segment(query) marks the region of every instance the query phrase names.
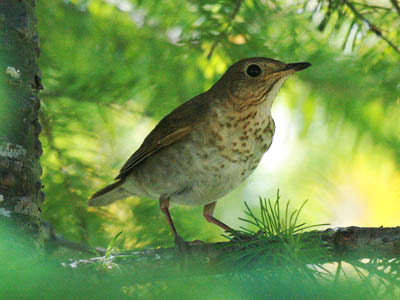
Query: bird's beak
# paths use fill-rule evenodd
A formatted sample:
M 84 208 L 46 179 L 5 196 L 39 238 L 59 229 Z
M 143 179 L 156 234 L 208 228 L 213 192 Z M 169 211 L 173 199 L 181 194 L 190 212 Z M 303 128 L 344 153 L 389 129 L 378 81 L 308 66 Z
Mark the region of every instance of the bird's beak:
M 286 68 L 283 70 L 294 70 L 295 72 L 303 70 L 311 66 L 311 64 L 307 62 L 301 62 L 299 63 L 292 63 L 286 64 Z
M 292 75 L 297 72 L 305 69 L 311 66 L 311 64 L 307 62 L 301 62 L 299 63 L 291 63 L 284 65 L 285 66 L 281 69 L 275 72 L 267 74 L 264 78 L 264 80 L 265 80 L 272 77 L 275 78 L 280 78 Z

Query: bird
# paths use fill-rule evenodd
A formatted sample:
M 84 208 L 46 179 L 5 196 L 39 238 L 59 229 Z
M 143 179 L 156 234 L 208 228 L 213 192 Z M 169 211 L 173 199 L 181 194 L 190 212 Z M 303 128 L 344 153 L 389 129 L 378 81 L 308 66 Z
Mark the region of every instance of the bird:
M 261 57 L 253 57 L 240 60 L 232 65 L 212 87 L 179 106 L 160 121 L 144 140 L 140 147 L 133 153 L 120 170 L 115 182 L 96 192 L 89 200 L 89 206 L 102 206 L 130 196 L 146 197 L 158 200 L 161 210 L 164 214 L 178 246 L 186 243 L 177 232 L 169 210 L 170 202 L 180 205 L 203 206 L 203 216 L 207 221 L 221 227 L 224 231 L 235 232 L 232 228 L 214 217 L 213 213 L 218 199 L 229 193 L 250 176 L 257 167 L 263 155 L 271 146 L 275 129 L 275 123 L 271 115 L 271 107 L 283 83 L 292 75 L 311 66 L 309 62 L 285 63 L 271 58 Z

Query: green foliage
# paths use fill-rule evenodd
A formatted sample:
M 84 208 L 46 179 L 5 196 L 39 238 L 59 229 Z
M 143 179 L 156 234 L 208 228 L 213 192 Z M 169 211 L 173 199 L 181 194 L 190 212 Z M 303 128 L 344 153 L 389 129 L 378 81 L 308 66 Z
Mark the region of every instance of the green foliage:
M 281 212 L 279 189 L 276 196 L 276 200 L 274 203 L 270 200 L 259 198 L 260 210 L 260 217 L 257 217 L 246 202 L 245 203 L 247 211 L 246 212 L 248 219 L 240 218 L 243 221 L 249 223 L 257 228 L 258 228 L 257 234 L 262 234 L 266 237 L 276 236 L 281 237 L 291 237 L 295 234 L 302 232 L 313 227 L 329 225 L 330 224 L 324 224 L 305 226 L 305 223 L 298 224 L 298 220 L 300 213 L 307 201 L 302 204 L 299 209 L 290 212 L 290 201 L 288 201 L 283 212 Z M 256 232 L 248 228 L 243 228 L 246 233 L 253 234 Z
M 110 242 L 107 247 L 105 255 L 106 259 L 107 258 L 111 255 L 115 253 L 116 250 L 114 245 L 115 245 L 116 240 L 117 240 L 122 233 L 122 231 L 120 232 L 112 238 Z
M 124 289 L 130 297 L 139 297 L 157 299 L 163 297 L 192 299 L 209 298 L 228 299 L 232 298 L 245 299 L 336 299 L 340 298 L 361 299 L 396 299 L 400 294 L 399 274 L 400 260 L 396 258 L 379 258 L 358 260 L 352 259 L 335 261 L 330 249 L 325 243 L 303 238 L 301 234 L 304 230 L 323 225 L 308 225 L 300 222 L 300 214 L 304 204 L 291 212 L 288 201 L 285 206 L 281 204 L 278 191 L 276 200 L 260 200 L 260 205 L 256 212 L 246 205 L 248 218 L 241 219 L 243 222 L 252 224 L 255 230 L 246 229 L 231 240 L 240 245 L 235 252 L 228 252 L 226 257 L 222 261 L 216 260 L 213 268 L 225 270 L 223 275 L 198 274 L 196 270 L 188 271 L 183 266 L 182 273 L 178 273 L 167 271 L 170 275 L 168 280 L 155 280 L 147 284 L 139 283 L 130 285 Z M 191 286 L 187 290 L 184 286 Z
M 290 201 L 288 201 L 282 210 L 280 199 L 279 192 L 278 190 L 275 201 L 260 198 L 259 207 L 257 210 L 259 216 L 245 203 L 247 211 L 246 212 L 247 218 L 240 218 L 243 222 L 251 224 L 250 228 L 245 227 L 242 232 L 233 233 L 232 241 L 238 240 L 241 244 L 239 250 L 226 258 L 227 263 L 233 265 L 235 271 L 239 270 L 247 281 L 254 276 L 266 282 L 263 284 L 272 285 L 277 281 L 292 281 L 293 277 L 297 279 L 293 282 L 296 286 L 303 287 L 309 285 L 315 285 L 315 281 L 319 278 L 325 277 L 329 274 L 322 263 L 331 255 L 328 247 L 321 241 L 306 239 L 301 235 L 305 230 L 316 227 L 324 226 L 329 224 L 307 225 L 303 222 L 299 223 L 299 215 L 306 202 L 301 205 L 299 209 L 290 210 Z
M 395 51 L 400 54 L 400 50 L 397 46 L 400 38 L 391 31 L 392 26 L 399 25 L 400 10 L 399 5 L 396 1 L 391 0 L 391 5 L 388 3 L 383 3 L 383 5 L 374 5 L 365 0 L 365 2 L 341 1 L 319 0 L 316 5 L 310 1 L 305 1 L 305 6 L 311 5 L 315 7 L 313 14 L 319 16 L 320 22 L 317 28 L 321 31 L 329 30 L 331 34 L 337 34 L 338 31 L 343 31 L 346 33 L 342 37 L 342 48 L 345 49 L 350 46 L 353 51 L 358 40 L 366 39 L 368 35 L 362 32 L 368 31 L 370 34 L 374 34 Z
M 301 233 L 314 227 L 309 225 L 329 219 L 336 209 L 341 216 L 361 209 L 330 202 L 328 195 L 346 195 L 344 204 L 361 202 L 369 214 L 376 216 L 375 223 L 385 221 L 389 213 L 396 214 L 393 222 L 398 222 L 400 177 L 399 82 L 400 75 L 398 46 L 399 10 L 394 1 L 377 2 L 373 5 L 366 1 L 311 1 L 215 0 L 185 1 L 97 0 L 37 1 L 38 28 L 41 42 L 40 66 L 43 74 L 42 108 L 40 116 L 44 153 L 42 157 L 43 179 L 46 200 L 43 204 L 43 217 L 68 239 L 93 246 L 106 245 L 107 253 L 96 267 L 89 270 L 61 268 L 60 263 L 76 256 L 75 252 L 54 251 L 51 258 L 40 256 L 10 224 L 0 225 L 0 298 L 9 299 L 297 299 L 399 299 L 399 259 L 371 258 L 358 261 L 351 260 L 328 264 L 323 261 L 332 254 L 325 244 L 301 238 Z M 243 197 L 247 200 L 240 235 L 228 237 L 243 245 L 241 251 L 227 256 L 224 262 L 231 264 L 231 270 L 221 275 L 199 274 L 194 270 L 169 270 L 167 279 L 145 282 L 131 280 L 120 263 L 113 261 L 115 249 L 172 246 L 173 238 L 155 200 L 130 198 L 105 208 L 87 208 L 87 201 L 93 192 L 111 182 L 124 162 L 158 121 L 178 105 L 209 88 L 231 63 L 250 56 L 268 56 L 288 62 L 309 61 L 314 66 L 286 84 L 277 100 L 276 106 L 290 109 L 288 120 L 300 141 L 287 160 L 286 169 L 266 178 L 263 184 L 270 191 L 281 185 L 284 191 L 294 191 L 292 199 L 310 199 L 311 209 L 294 201 L 295 210 L 290 210 L 289 202 L 283 207 L 278 194 L 276 202 L 260 199 L 258 209 L 249 194 L 241 195 L 241 191 L 254 192 L 253 187 L 243 188 L 217 204 L 216 216 L 234 223 L 240 214 L 237 208 Z M 176 225 L 185 240 L 201 239 L 207 242 L 221 240 L 220 230 L 201 219 L 201 208 L 176 207 L 171 210 Z M 158 277 L 155 270 L 136 270 L 144 278 Z M 7 128 L 7 118 L 0 118 L 0 128 Z M 0 103 L 0 110 L 3 115 L 9 109 Z M 0 85 L 0 97 L 8 97 Z M 249 235 L 256 235 L 256 240 L 246 240 Z M 378 212 L 376 207 L 383 208 L 386 213 Z
M 246 209 L 245 213 L 247 217 L 239 220 L 251 225 L 248 227 L 242 227 L 242 231 L 234 232 L 231 237 L 226 237 L 233 241 L 237 240 L 244 244 L 244 248 L 227 260 L 232 259 L 234 265 L 245 267 L 247 271 L 253 267 L 255 261 L 256 266 L 267 265 L 287 266 L 289 268 L 286 272 L 289 274 L 293 273 L 293 267 L 298 272 L 304 271 L 305 275 L 317 276 L 319 272 L 315 270 L 310 270 L 309 267 L 297 269 L 298 266 L 306 266 L 309 261 L 320 261 L 329 256 L 328 249 L 314 240 L 308 240 L 302 239 L 301 233 L 311 228 L 324 226 L 330 224 L 307 225 L 303 222 L 299 223 L 299 216 L 303 208 L 307 201 L 302 204 L 299 209 L 290 210 L 290 201 L 287 202 L 285 207 L 282 209 L 278 190 L 275 201 L 259 198 L 259 208 L 257 209 L 259 216 L 245 203 Z M 297 255 L 301 249 L 301 258 Z M 250 243 L 245 241 L 250 239 Z M 261 256 L 262 262 L 259 261 Z
M 85 268 L 62 257 L 44 259 L 36 250 L 28 246 L 24 237 L 20 236 L 15 228 L 5 224 L 0 225 L 0 238 L 8 243 L 0 243 L 0 279 L 1 296 L 5 299 L 69 299 L 73 298 L 86 299 L 263 299 L 328 299 L 393 300 L 398 299 L 400 292 L 399 276 L 400 262 L 398 258 L 387 259 L 381 258 L 357 260 L 352 259 L 335 262 L 329 255 L 329 249 L 322 243 L 311 242 L 298 237 L 295 243 L 288 233 L 290 228 L 293 232 L 298 230 L 301 224 L 293 221 L 302 219 L 300 208 L 288 212 L 289 205 L 281 205 L 278 201 L 261 201 L 259 209 L 248 211 L 249 217 L 243 221 L 253 223 L 256 218 L 260 229 L 268 228 L 268 236 L 260 235 L 256 243 L 241 241 L 236 242 L 242 250 L 227 254 L 226 260 L 216 261 L 201 273 L 195 267 L 195 262 L 185 261 L 185 254 L 181 253 L 184 264 L 179 260 L 168 269 L 162 268 L 135 268 L 126 264 L 123 260 L 128 254 L 123 254 L 120 262 L 113 258 L 112 250 L 120 234 L 116 235 L 109 243 L 108 252 L 104 257 L 98 258 L 94 268 Z M 304 223 L 303 228 L 311 228 Z M 158 272 L 166 272 L 163 276 Z M 323 263 L 327 260 L 333 263 Z
M 61 233 L 70 239 L 93 245 L 106 245 L 110 239 L 123 229 L 125 235 L 116 242 L 121 249 L 172 244 L 172 238 L 156 202 L 148 199 L 132 199 L 114 204 L 109 208 L 87 209 L 87 200 L 93 192 L 111 182 L 124 162 L 140 143 L 158 120 L 178 105 L 210 87 L 232 62 L 251 56 L 268 56 L 290 62 L 310 61 L 314 66 L 288 83 L 282 92 L 286 96 L 278 101 L 292 109 L 294 118 L 289 120 L 307 144 L 300 146 L 306 159 L 292 174 L 288 182 L 302 182 L 302 188 L 293 183 L 284 190 L 296 190 L 296 199 L 310 198 L 306 186 L 314 186 L 314 180 L 304 183 L 317 168 L 317 178 L 332 177 L 339 158 L 352 156 L 365 139 L 372 142 L 372 153 L 382 152 L 387 161 L 396 162 L 396 171 L 400 163 L 399 110 L 398 103 L 400 70 L 398 66 L 399 54 L 365 25 L 345 1 L 207 1 L 58 1 L 39 1 L 37 9 L 42 54 L 40 58 L 43 80 L 41 123 L 43 127 L 42 140 L 44 151 L 42 158 L 44 188 L 47 196 L 43 208 L 43 216 Z M 172 214 L 178 228 L 186 240 L 197 239 L 218 240 L 220 231 L 204 221 L 194 222 L 201 219 L 200 209 L 174 208 Z M 352 4 L 374 24 L 396 45 L 400 38 L 392 28 L 397 28 L 399 20 L 396 9 L 389 3 L 376 8 L 363 1 Z M 225 217 L 236 216 L 233 206 L 222 211 L 217 204 L 217 212 Z M 324 128 L 324 147 L 315 148 L 315 141 L 321 141 L 319 128 Z M 312 202 L 323 201 L 325 194 L 319 195 Z M 233 203 L 233 198 L 227 198 L 225 203 Z M 322 187 L 334 185 L 325 181 Z M 310 148 L 320 150 L 316 155 Z M 389 193 L 397 195 L 393 188 Z M 207 58 L 213 48 L 211 59 Z M 276 185 L 268 187 L 274 191 Z

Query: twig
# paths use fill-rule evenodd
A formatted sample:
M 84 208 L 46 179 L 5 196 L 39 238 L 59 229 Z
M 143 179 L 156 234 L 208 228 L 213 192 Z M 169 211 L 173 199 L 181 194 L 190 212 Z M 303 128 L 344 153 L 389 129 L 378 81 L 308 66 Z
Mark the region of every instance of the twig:
M 210 50 L 207 56 L 207 59 L 210 59 L 216 47 L 219 43 L 224 35 L 228 32 L 232 25 L 234 20 L 240 9 L 243 0 L 237 0 L 236 4 L 232 13 L 229 19 L 228 23 L 226 27 L 216 38 L 213 44 L 212 45 Z
M 367 19 L 354 7 L 354 5 L 346 0 L 343 0 L 343 4 L 344 2 L 350 9 L 353 12 L 355 16 L 367 24 L 370 30 L 376 34 L 376 35 L 382 39 L 392 48 L 398 53 L 400 54 L 400 49 L 390 41 L 387 37 L 382 34 L 382 31 Z
M 398 2 L 396 1 L 398 0 L 391 0 L 391 2 L 393 6 L 397 11 L 397 12 L 399 15 L 400 17 L 400 7 Z
M 70 241 L 61 236 L 57 235 L 55 239 L 49 240 L 48 243 L 51 244 L 56 247 L 61 247 L 70 249 L 90 254 L 96 253 L 96 252 L 101 255 L 105 255 L 106 249 L 99 247 L 93 248 L 89 246 L 82 244 Z
M 105 255 L 107 249 L 100 247 L 93 248 L 87 245 L 74 242 L 67 239 L 63 236 L 59 234 L 56 234 L 55 230 L 52 224 L 46 221 L 42 221 L 42 232 L 44 233 L 46 245 L 54 248 L 47 248 L 52 251 L 55 248 L 61 247 L 79 251 L 85 253 L 92 254 L 96 253 L 99 255 Z

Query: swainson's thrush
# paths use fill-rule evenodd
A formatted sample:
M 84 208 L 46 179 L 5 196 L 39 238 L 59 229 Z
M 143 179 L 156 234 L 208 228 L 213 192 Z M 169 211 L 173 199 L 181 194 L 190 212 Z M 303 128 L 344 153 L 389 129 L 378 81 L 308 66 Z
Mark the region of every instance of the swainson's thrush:
M 95 193 L 89 201 L 89 205 L 94 206 L 106 205 L 129 196 L 139 196 L 159 199 L 161 210 L 165 215 L 175 237 L 175 243 L 183 242 L 176 230 L 168 209 L 170 202 L 186 205 L 204 205 L 203 214 L 207 221 L 215 224 L 227 231 L 233 231 L 230 227 L 213 217 L 213 213 L 217 200 L 234 189 L 250 175 L 258 165 L 263 155 L 270 147 L 275 129 L 274 121 L 271 116 L 271 105 L 283 83 L 289 76 L 312 65 L 306 62 L 286 64 L 269 58 L 256 57 L 242 60 L 232 65 L 222 77 L 207 91 L 184 103 L 162 119 L 146 138 L 140 147 L 127 161 L 116 178 L 116 182 Z

